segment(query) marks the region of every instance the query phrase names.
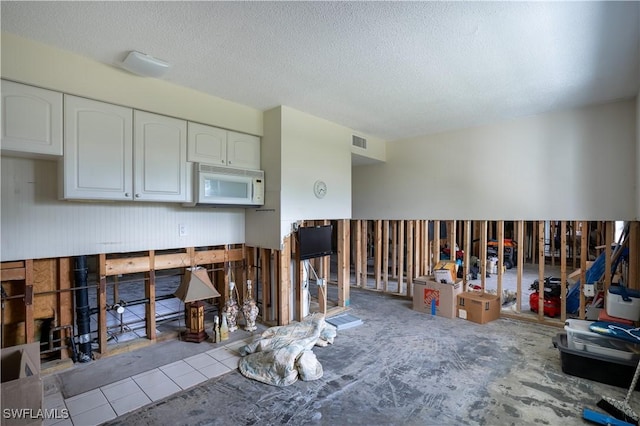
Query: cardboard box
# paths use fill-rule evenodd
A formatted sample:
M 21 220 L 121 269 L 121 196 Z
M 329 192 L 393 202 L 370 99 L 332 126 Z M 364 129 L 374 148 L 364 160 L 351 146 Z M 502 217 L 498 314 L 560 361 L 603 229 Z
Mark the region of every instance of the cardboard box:
M 500 317 L 500 296 L 491 294 L 475 292 L 465 292 L 457 295 L 457 317 L 481 324 L 492 321 Z
M 413 309 L 421 312 L 432 313 L 432 301 L 435 301 L 435 315 L 449 318 L 456 318 L 456 313 L 457 295 L 461 293 L 463 288 L 461 281 L 451 284 L 445 284 L 436 282 L 428 277 L 419 277 L 414 280 L 413 299 Z
M 40 374 L 40 353 L 39 342 L 5 348 L 0 351 L 1 363 L 1 381 L 0 385 L 1 405 L 3 409 L 12 409 L 29 410 L 27 415 L 20 419 L 16 418 L 6 418 L 2 416 L 2 425 L 39 425 L 43 424 L 43 419 L 36 416 L 43 406 L 43 386 Z
M 457 265 L 455 262 L 447 261 L 440 261 L 435 267 L 433 272 L 434 274 L 434 280 L 440 283 L 445 283 L 452 284 L 456 282 L 457 278 Z

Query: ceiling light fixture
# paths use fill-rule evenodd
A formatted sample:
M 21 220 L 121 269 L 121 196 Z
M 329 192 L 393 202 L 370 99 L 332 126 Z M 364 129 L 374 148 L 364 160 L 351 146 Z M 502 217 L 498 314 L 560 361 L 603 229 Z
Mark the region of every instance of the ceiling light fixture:
M 142 76 L 158 78 L 162 76 L 170 67 L 169 63 L 137 51 L 131 51 L 124 60 L 121 65 L 124 69 L 132 73 Z

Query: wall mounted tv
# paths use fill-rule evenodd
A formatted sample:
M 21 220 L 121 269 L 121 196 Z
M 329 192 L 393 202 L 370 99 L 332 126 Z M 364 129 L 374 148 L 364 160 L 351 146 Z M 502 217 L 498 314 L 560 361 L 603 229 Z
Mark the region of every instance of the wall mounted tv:
M 323 225 L 319 226 L 302 227 L 298 228 L 298 249 L 300 253 L 300 259 L 302 260 L 325 256 L 334 253 L 332 242 L 333 225 Z

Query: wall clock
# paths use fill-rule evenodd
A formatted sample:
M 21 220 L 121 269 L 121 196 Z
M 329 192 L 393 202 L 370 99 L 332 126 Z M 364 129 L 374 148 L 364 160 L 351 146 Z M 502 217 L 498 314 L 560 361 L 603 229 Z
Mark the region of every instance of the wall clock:
M 326 194 L 327 190 L 327 186 L 325 182 L 321 180 L 317 180 L 314 184 L 313 190 L 316 197 L 320 199 L 321 198 L 323 198 Z

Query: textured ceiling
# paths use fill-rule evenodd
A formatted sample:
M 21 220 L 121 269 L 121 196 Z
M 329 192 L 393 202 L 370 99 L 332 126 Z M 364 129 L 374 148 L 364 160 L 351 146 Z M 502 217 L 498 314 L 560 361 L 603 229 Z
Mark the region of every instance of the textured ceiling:
M 640 76 L 640 2 L 626 2 L 226 2 L 1 2 L 2 30 L 115 65 L 130 50 L 138 50 L 172 63 L 165 80 L 263 110 L 283 104 L 388 141 L 493 122 L 520 116 L 632 97 L 638 93 Z

